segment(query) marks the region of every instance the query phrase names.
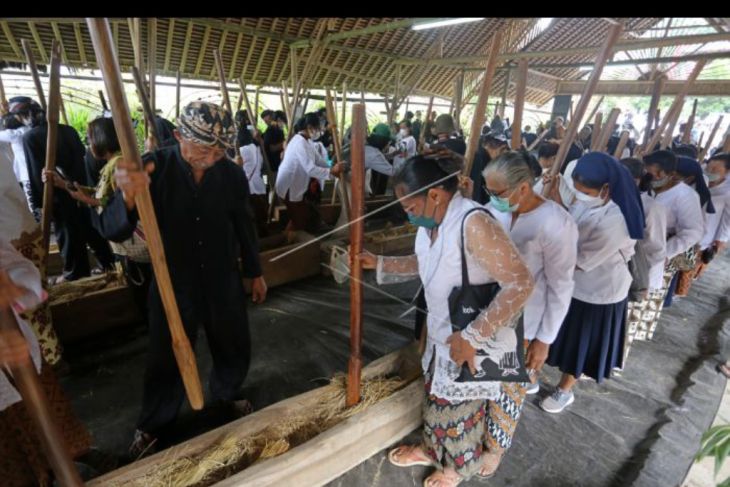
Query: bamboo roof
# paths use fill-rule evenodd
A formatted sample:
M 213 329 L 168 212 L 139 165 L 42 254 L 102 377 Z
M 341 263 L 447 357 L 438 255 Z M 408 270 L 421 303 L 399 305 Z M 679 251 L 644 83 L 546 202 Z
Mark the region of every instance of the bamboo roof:
M 502 53 L 532 53 L 526 98 L 529 103 L 541 105 L 550 100 L 557 90 L 558 81 L 580 79 L 585 72 L 575 65 L 591 62 L 612 21 L 621 21 L 626 28 L 621 40 L 631 41 L 650 31 L 662 18 L 601 19 L 597 18 L 556 18 L 546 26 L 534 18 L 507 19 L 487 18 L 477 22 L 417 31 L 410 29 L 416 19 L 394 18 L 159 18 L 157 24 L 156 64 L 158 74 L 174 76 L 179 69 L 183 78 L 211 80 L 217 79 L 212 50 L 220 48 L 229 82 L 243 77 L 249 85 L 281 86 L 282 81 L 291 82 L 291 51 L 296 53 L 297 76 L 301 76 L 321 28 L 325 46 L 320 58 L 314 60 L 307 85 L 311 88 L 340 87 L 345 82 L 348 90 L 393 94 L 399 77 L 401 94 L 413 85 L 413 95 L 453 97 L 455 78 L 465 69 L 464 98 L 467 102 L 474 92 L 481 75 L 479 67 L 484 66 L 489 39 L 505 21 L 507 26 Z M 78 68 L 96 68 L 94 52 L 84 18 L 5 18 L 0 21 L 0 61 L 21 62 L 25 61 L 20 39 L 29 39 L 39 65 L 48 63 L 52 39 L 61 40 L 64 65 Z M 111 19 L 112 31 L 123 69 L 128 70 L 134 63 L 134 53 L 127 18 Z M 492 89 L 493 95 L 502 95 L 509 76 L 507 68 L 496 73 Z M 707 19 L 719 36 L 728 30 L 726 19 Z M 146 54 L 149 47 L 147 25 L 142 21 L 142 48 Z M 507 98 L 515 96 L 513 79 L 507 89 Z M 547 51 L 572 50 L 564 55 L 550 55 Z

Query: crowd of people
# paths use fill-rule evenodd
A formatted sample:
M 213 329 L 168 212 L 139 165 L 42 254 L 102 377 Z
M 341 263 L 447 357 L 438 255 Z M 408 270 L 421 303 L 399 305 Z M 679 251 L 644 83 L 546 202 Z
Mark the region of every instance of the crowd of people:
M 417 231 L 414 255 L 391 257 L 364 253 L 355 257 L 383 285 L 419 279 L 422 285 L 415 298 L 415 335 L 425 345 L 422 362 L 426 386 L 423 439 L 420 445 L 397 447 L 388 456 L 396 466 L 430 465 L 438 468 L 426 481 L 427 486 L 453 486 L 468 478 L 493 476 L 512 441 L 527 394 L 547 390 L 539 405 L 546 413 L 559 413 L 575 401 L 577 380 L 584 376 L 601 383 L 626 366 L 631 342 L 653 338 L 662 309 L 687 291 L 730 239 L 730 154 L 713 150 L 706 161 L 698 161 L 698 148 L 678 142 L 637 155 L 633 139 L 619 159 L 612 157 L 620 135 L 618 129 L 609 140 L 609 152 L 590 151 L 591 126 L 581 129 L 557 175 L 550 175 L 566 131 L 558 117 L 540 144 L 527 126 L 519 148 L 509 146 L 513 128 L 497 115 L 484 129 L 473 161 L 465 161 L 466 141 L 451 114 L 409 113 L 397 124 L 377 123 L 365 138 L 366 192 L 372 195 L 394 194 Z M 0 333 L 0 363 L 32 361 L 40 371 L 76 457 L 89 451 L 90 437 L 74 415 L 53 376 L 63 355 L 45 298 L 48 284 L 40 224 L 44 184 L 55 185 L 52 214 L 55 235 L 64 264 L 62 280 L 71 281 L 121 265 L 139 306 L 147 314 L 149 347 L 141 410 L 129 455 L 133 460 L 149 453 L 170 433 L 185 396 L 137 205 L 138 195 L 150 191 L 176 299 L 186 333 L 194 347 L 200 326 L 205 330 L 213 361 L 209 382 L 212 402 L 235 417 L 251 413 L 252 405 L 240 392 L 252 360 L 243 277 L 252 279 L 252 302 L 263 303 L 268 291 L 258 251 L 258 238 L 268 235 L 271 205 L 283 204 L 288 212 L 285 232 L 326 230 L 317 210 L 326 180 L 348 179 L 351 133 L 345 132 L 341 161 L 336 158 L 325 109 L 304 114 L 288 132 L 285 112 L 265 110 L 259 115 L 267 128 L 261 133 L 256 118 L 243 111 L 233 115 L 214 103 L 195 101 L 184 107 L 174 125 L 158 116 L 158 134 L 166 134 L 143 154 L 143 169 L 123 157 L 112 119 L 103 116 L 89 122 L 85 144 L 73 128 L 59 124 L 56 171 L 44 170 L 47 126 L 42 108 L 29 97 L 10 98 L 0 131 L 0 308 L 13 310 L 23 335 Z M 10 382 L 0 380 L 0 476 L 17 486 L 48 479 L 48 465 L 21 436 L 32 427 Z M 538 379 L 545 363 L 563 374 L 553 387 Z M 87 249 L 92 249 L 100 268 L 91 270 Z M 515 377 L 495 380 L 494 369 Z M 467 163 L 472 162 L 469 177 L 461 175 Z

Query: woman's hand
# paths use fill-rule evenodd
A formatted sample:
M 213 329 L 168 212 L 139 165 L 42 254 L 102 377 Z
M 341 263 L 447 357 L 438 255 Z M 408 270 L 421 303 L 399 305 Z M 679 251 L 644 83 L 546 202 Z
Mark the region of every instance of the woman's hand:
M 458 176 L 459 182 L 459 189 L 461 193 L 464 198 L 471 199 L 473 195 L 474 187 L 474 183 L 471 178 L 467 176 L 460 175 Z
M 360 264 L 363 270 L 373 270 L 377 268 L 377 256 L 369 251 L 364 250 L 355 257 Z M 351 248 L 352 247 L 348 246 L 348 253 L 351 253 Z
M 535 372 L 539 372 L 542 368 L 548 356 L 549 349 L 549 345 L 536 339 L 534 339 L 529 345 L 527 349 L 525 361 L 525 368 L 534 370 Z
M 466 340 L 462 337 L 460 332 L 454 332 L 446 341 L 450 346 L 450 354 L 451 360 L 455 362 L 460 367 L 466 362 L 469 369 L 472 374 L 476 374 L 476 370 L 474 366 L 474 359 L 476 355 L 476 349 Z
M 343 163 L 338 161 L 337 163 L 332 166 L 330 170 L 330 174 L 335 177 L 341 177 L 342 174 L 344 169 L 344 165 Z

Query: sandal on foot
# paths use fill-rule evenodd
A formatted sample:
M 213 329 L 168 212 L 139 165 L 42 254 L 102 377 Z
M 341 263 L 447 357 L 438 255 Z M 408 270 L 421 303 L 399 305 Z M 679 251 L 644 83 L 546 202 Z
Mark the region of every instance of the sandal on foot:
M 451 474 L 447 474 L 442 470 L 438 470 L 426 478 L 423 483 L 423 487 L 457 487 L 464 479 L 464 478 L 455 473 Z
M 420 446 L 410 445 L 402 445 L 390 451 L 388 455 L 389 462 L 398 467 L 425 466 L 433 466 L 433 461 L 425 455 L 422 451 L 419 453 L 423 455 L 419 460 L 406 461 L 403 457 L 413 455 L 415 451 L 419 450 Z
M 495 474 L 501 462 L 504 452 L 495 453 L 487 452 L 483 456 L 482 465 L 481 469 L 474 475 L 480 480 L 486 480 L 492 478 Z

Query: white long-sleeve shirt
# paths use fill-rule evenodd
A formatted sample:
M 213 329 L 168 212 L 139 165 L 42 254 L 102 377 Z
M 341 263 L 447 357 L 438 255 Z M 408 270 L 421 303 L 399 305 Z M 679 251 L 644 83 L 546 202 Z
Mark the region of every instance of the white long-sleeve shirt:
M 2 145 L 7 147 L 7 143 L 0 143 L 0 237 L 12 241 L 18 239 L 24 233 L 30 234 L 38 229 L 38 225 L 29 209 L 27 200 L 15 177 L 12 166 L 13 163 Z
M 417 150 L 417 145 L 415 139 L 412 135 L 408 135 L 398 141 L 396 145 L 396 150 L 400 153 L 394 157 L 394 162 L 393 166 L 398 170 L 404 163 L 407 159 L 415 155 Z
M 696 191 L 681 181 L 680 183 L 669 189 L 656 195 L 655 201 L 664 206 L 667 211 L 667 228 L 668 236 L 666 248 L 667 259 L 670 259 L 686 251 L 702 239 L 704 232 L 704 219 L 699 196 Z
M 518 216 L 513 225 L 512 214 L 497 211 L 488 203 L 487 208 L 502 224 L 515 244 L 531 272 L 535 282 L 534 289 L 524 308 L 524 338 L 528 340 L 537 339 L 546 344 L 551 344 L 556 338 L 569 307 L 574 289 L 573 277 L 577 259 L 578 230 L 574 220 L 568 212 L 553 200 L 547 200 L 543 204 L 531 211 Z
M 296 202 L 301 201 L 308 188 L 310 178 L 325 179 L 330 179 L 330 169 L 316 164 L 317 156 L 314 146 L 300 134 L 296 134 L 288 144 L 284 153 L 284 157 L 279 167 L 275 188 L 278 196 L 285 200 L 288 191 L 290 201 Z
M 572 178 L 572 173 L 577 163 L 577 159 L 568 163 L 564 174 L 558 173 L 559 183 L 558 191 L 562 200 L 564 206 L 569 208 L 575 199 L 575 190 Z M 533 189 L 536 193 L 542 195 L 544 188 L 542 178 L 539 178 L 533 187 Z
M 592 304 L 611 304 L 619 302 L 627 297 L 632 280 L 628 265 L 629 260 L 634 253 L 635 240 L 630 238 L 625 220 L 619 208 L 612 200 L 602 206 L 590 208 L 581 201 L 578 201 L 571 206 L 570 211 L 577 223 L 579 236 L 578 243 L 577 265 L 574 275 L 575 284 L 573 298 Z
M 28 324 L 17 315 L 18 311 L 31 309 L 43 301 L 47 296 L 41 285 L 40 273 L 33 263 L 21 255 L 9 242 L 3 235 L 0 239 L 0 270 L 7 272 L 11 280 L 17 285 L 27 289 L 27 293 L 13 303 L 13 311 L 21 331 L 27 342 L 31 357 L 37 371 L 40 371 L 41 363 L 40 347 L 34 333 Z M 11 384 L 3 368 L 0 368 L 0 412 L 21 400 L 20 394 Z
M 727 242 L 730 241 L 730 177 L 722 183 L 714 187 L 710 188 L 711 197 L 715 210 L 714 214 L 705 213 L 705 233 L 700 244 L 703 250 L 709 247 L 715 241 Z
M 259 147 L 252 143 L 247 145 L 240 147 L 240 153 L 243 160 L 243 170 L 248 180 L 249 184 L 250 193 L 256 195 L 266 194 L 266 188 L 261 174 L 263 162 L 263 156 Z
M 666 209 L 646 193 L 642 193 L 641 198 L 645 215 L 645 222 L 644 239 L 637 241 L 637 245 L 642 246 L 649 265 L 649 287 L 651 291 L 660 290 L 663 285 L 663 276 L 666 258 L 666 250 L 667 220 Z
M 0 142 L 5 142 L 11 145 L 14 157 L 13 162 L 13 171 L 18 182 L 24 182 L 30 179 L 22 142 L 23 136 L 31 127 L 23 127 L 12 129 L 0 130 Z

